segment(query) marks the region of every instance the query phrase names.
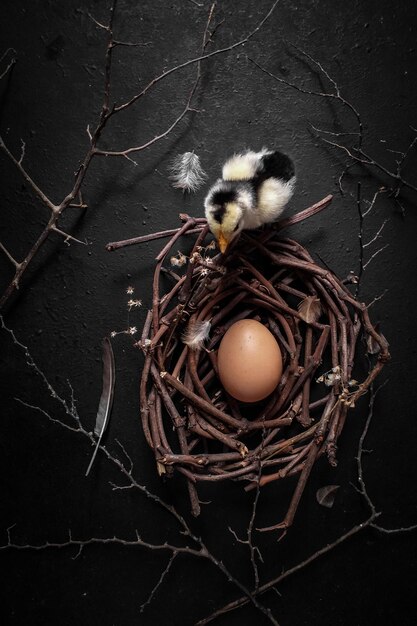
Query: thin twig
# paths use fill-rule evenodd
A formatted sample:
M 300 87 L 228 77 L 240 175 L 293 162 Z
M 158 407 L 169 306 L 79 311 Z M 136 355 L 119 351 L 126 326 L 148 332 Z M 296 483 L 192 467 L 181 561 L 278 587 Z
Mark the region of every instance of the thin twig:
M 104 538 L 93 537 L 86 539 L 74 539 L 70 532 L 67 540 L 61 542 L 57 541 L 52 542 L 48 541 L 38 544 L 20 543 L 12 541 L 9 527 L 6 544 L 0 545 L 0 549 L 31 550 L 37 551 L 54 548 L 78 547 L 78 555 L 85 546 L 93 544 L 118 544 L 128 546 L 138 546 L 153 550 L 166 550 L 178 554 L 186 554 L 207 560 L 213 564 L 222 574 L 250 599 L 251 603 L 268 618 L 271 623 L 278 626 L 278 622 L 274 618 L 270 610 L 264 607 L 254 596 L 207 547 L 202 539 L 194 534 L 185 519 L 176 509 L 135 479 L 130 468 L 128 468 L 101 443 L 98 449 L 113 466 L 117 468 L 126 481 L 128 486 L 137 490 L 170 515 L 178 523 L 180 536 L 188 538 L 195 546 L 178 546 L 167 542 L 156 544 L 143 540 L 137 532 L 135 539 L 124 539 L 116 536 Z M 1 326 L 10 336 L 14 344 L 22 350 L 25 355 L 27 363 L 41 378 L 52 398 L 60 403 L 64 410 L 65 414 L 70 416 L 76 423 L 75 427 L 70 425 L 58 418 L 53 417 L 46 411 L 40 407 L 34 406 L 17 399 L 23 404 L 39 412 L 49 421 L 63 428 L 69 429 L 86 438 L 92 444 L 96 444 L 93 434 L 84 428 L 78 415 L 73 400 L 70 406 L 66 400 L 60 397 L 30 354 L 28 348 L 17 339 L 13 331 L 6 326 L 0 314 Z
M 191 102 L 199 82 L 201 61 L 230 51 L 248 42 L 260 29 L 273 12 L 280 0 L 276 0 L 259 24 L 245 37 L 227 47 L 222 48 L 189 60 L 166 71 L 151 81 L 144 90 L 135 96 L 129 101 L 117 106 L 110 103 L 111 89 L 111 76 L 113 51 L 116 46 L 131 45 L 114 38 L 113 25 L 118 0 L 113 0 L 108 24 L 103 24 L 88 14 L 94 23 L 106 33 L 107 39 L 104 68 L 103 100 L 101 110 L 94 130 L 87 129 L 89 140 L 89 145 L 86 153 L 77 171 L 71 190 L 62 200 L 59 204 L 55 204 L 34 181 L 23 166 L 22 158 L 16 159 L 0 136 L 0 149 L 11 161 L 19 171 L 32 191 L 50 211 L 50 217 L 42 232 L 18 267 L 15 262 L 15 273 L 11 281 L 0 298 L 0 310 L 19 287 L 24 274 L 49 236 L 52 230 L 56 230 L 57 223 L 62 214 L 69 206 L 73 206 L 73 201 L 79 194 L 87 172 L 95 156 L 121 156 L 135 164 L 137 164 L 129 155 L 149 147 L 165 137 L 174 130 L 183 118 L 191 110 Z M 181 69 L 197 63 L 197 77 L 187 99 L 185 107 L 180 114 L 165 130 L 143 144 L 118 151 L 101 149 L 98 144 L 110 118 L 128 108 L 155 85 L 168 76 Z M 209 13 L 209 18 L 204 32 L 203 43 L 203 49 L 207 42 L 207 34 L 213 11 L 213 6 Z

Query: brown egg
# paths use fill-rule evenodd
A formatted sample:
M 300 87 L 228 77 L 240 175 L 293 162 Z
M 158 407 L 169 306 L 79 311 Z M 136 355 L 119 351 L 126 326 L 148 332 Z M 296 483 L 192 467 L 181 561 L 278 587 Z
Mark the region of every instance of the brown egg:
M 218 352 L 218 370 L 220 379 L 226 391 L 236 399 L 245 402 L 254 402 L 264 399 L 275 389 L 282 375 L 282 357 L 280 349 L 273 335 L 264 325 L 257 321 L 249 319 L 237 321 L 228 329 L 221 341 Z

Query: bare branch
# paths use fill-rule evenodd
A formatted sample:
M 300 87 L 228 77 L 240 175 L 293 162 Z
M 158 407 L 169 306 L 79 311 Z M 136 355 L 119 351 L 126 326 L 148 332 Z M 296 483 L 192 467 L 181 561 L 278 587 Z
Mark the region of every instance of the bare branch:
M 286 85 L 299 92 L 305 94 L 339 101 L 342 105 L 350 110 L 355 117 L 358 128 L 358 132 L 335 132 L 311 126 L 318 133 L 323 142 L 344 152 L 348 155 L 352 162 L 376 169 L 390 178 L 393 182 L 392 190 L 397 198 L 402 186 L 417 193 L 417 187 L 403 178 L 402 171 L 406 160 L 410 153 L 417 144 L 417 135 L 411 142 L 405 152 L 400 152 L 402 158 L 396 162 L 396 171 L 389 169 L 373 158 L 363 149 L 364 131 L 361 115 L 354 105 L 343 96 L 337 83 L 321 63 L 310 55 L 293 44 L 289 44 L 303 56 L 330 82 L 332 90 L 328 91 L 318 91 L 307 89 L 274 74 L 249 57 L 249 59 L 256 67 L 276 81 Z M 353 148 L 322 137 L 322 134 L 338 137 L 352 135 L 357 137 L 357 143 Z M 350 163 L 339 178 L 339 187 L 342 193 L 342 180 L 350 165 Z
M 9 62 L 5 69 L 0 75 L 0 80 L 2 80 L 9 72 L 15 64 L 17 60 L 15 56 L 9 61 Z M 15 49 L 11 48 L 8 48 L 3 54 L 0 59 L 0 63 L 2 62 L 9 53 L 13 53 L 15 55 L 17 54 Z
M 143 613 L 146 607 L 151 603 L 155 596 L 159 588 L 168 574 L 173 563 L 178 554 L 177 552 L 173 552 L 165 568 L 162 572 L 159 579 L 156 584 L 153 588 L 148 598 L 140 607 L 140 612 Z
M 110 97 L 112 58 L 113 49 L 117 46 L 124 46 L 135 45 L 114 38 L 113 25 L 117 0 L 113 0 L 108 25 L 104 25 L 89 14 L 90 19 L 100 28 L 108 34 L 105 62 L 103 96 L 103 102 L 98 122 L 93 132 L 87 126 L 87 132 L 90 142 L 88 149 L 79 167 L 71 190 L 58 205 L 54 204 L 32 179 L 23 167 L 22 163 L 24 152 L 19 160 L 15 158 L 0 136 L 0 148 L 16 166 L 32 190 L 51 211 L 51 216 L 47 225 L 24 259 L 16 270 L 15 275 L 0 299 L 0 308 L 4 305 L 19 286 L 22 276 L 49 236 L 52 230 L 61 232 L 55 227 L 59 217 L 69 206 L 73 206 L 73 202 L 79 193 L 89 167 L 95 156 L 122 156 L 135 165 L 138 165 L 129 155 L 144 150 L 165 137 L 174 130 L 188 112 L 193 110 L 191 106 L 192 99 L 196 91 L 200 76 L 200 64 L 202 60 L 230 51 L 244 44 L 256 34 L 271 15 L 280 0 L 276 0 L 268 12 L 255 28 L 244 38 L 226 47 L 187 61 L 170 69 L 154 79 L 141 93 L 122 105 L 110 107 Z M 143 95 L 154 85 L 167 76 L 176 71 L 197 62 L 197 76 L 184 108 L 178 117 L 163 131 L 142 145 L 119 151 L 102 150 L 97 147 L 99 141 L 109 119 L 115 114 L 127 108 Z M 207 35 L 214 10 L 214 4 L 210 9 L 207 24 L 204 32 L 202 49 L 204 49 L 210 39 Z M 66 239 L 72 236 L 64 235 Z
M 57 424 L 62 427 L 75 432 L 81 432 L 81 428 L 71 426 L 61 420 L 53 418 L 47 411 L 38 406 L 33 405 L 21 399 L 16 397 L 15 400 L 24 406 L 42 414 L 45 417 L 51 422 Z
M 19 269 L 20 265 L 21 264 L 14 259 L 14 258 L 2 243 L 0 241 L 0 248 L 9 260 L 14 266 L 17 269 Z
M 59 234 L 65 238 L 65 242 L 68 243 L 69 239 L 70 240 L 83 245 L 88 245 L 86 241 L 82 241 L 63 231 L 54 225 L 53 225 L 51 229 L 53 231 Z
M 371 385 L 369 397 L 368 412 L 367 418 L 359 440 L 357 456 L 356 457 L 359 488 L 359 492 L 363 497 L 367 503 L 373 517 L 376 518 L 376 508 L 368 493 L 364 478 L 364 475 L 362 462 L 364 450 L 364 441 L 367 436 L 374 413 L 374 409 L 375 399 L 380 390 L 387 384 L 388 380 L 387 380 L 375 390 L 373 385 Z
M 133 463 L 132 459 L 126 450 L 123 444 L 117 439 L 115 439 L 115 442 L 118 444 L 126 458 L 129 464 L 128 473 L 131 474 L 133 469 Z
M 97 20 L 87 11 L 87 14 L 90 19 L 100 28 L 106 31 L 109 31 L 109 26 L 101 23 Z
M 363 217 L 366 217 L 373 209 L 375 205 L 376 201 L 380 194 L 384 193 L 388 190 L 383 187 L 382 187 L 376 191 L 371 201 L 364 200 L 365 203 L 368 203 L 368 209 L 363 213 Z
M 364 271 L 365 270 L 376 256 L 377 256 L 390 245 L 388 243 L 380 248 L 374 253 L 371 256 L 363 266 Z
M 17 160 L 9 150 L 4 142 L 3 138 L 0 135 L 0 148 L 14 164 L 20 172 L 25 180 L 32 190 L 44 204 L 50 209 L 52 213 L 57 213 L 58 208 L 47 196 L 36 184 L 29 175 L 23 167 L 20 160 Z
M 372 385 L 371 388 L 368 413 L 358 445 L 357 457 L 356 455 L 359 487 L 358 491 L 367 503 L 370 509 L 370 515 L 362 522 L 354 526 L 335 540 L 331 542 L 294 566 L 285 570 L 276 577 L 259 587 L 253 594 L 259 595 L 271 590 L 276 590 L 275 586 L 291 576 L 302 570 L 322 556 L 332 551 L 340 545 L 367 528 L 371 527 L 385 534 L 392 534 L 417 530 L 417 524 L 395 529 L 385 529 L 374 522 L 381 514 L 377 510 L 369 494 L 365 483 L 362 462 L 363 453 L 365 452 L 364 443 L 366 437 L 374 414 L 374 405 L 376 396 L 382 388 L 386 385 L 388 381 L 386 381 L 380 386 L 375 391 Z M 197 626 L 202 626 L 225 614 L 241 607 L 247 604 L 247 599 L 243 597 L 229 603 L 198 622 Z
M 70 534 L 69 539 L 62 542 L 46 542 L 37 545 L 16 543 L 11 541 L 9 530 L 8 535 L 8 541 L 0 549 L 34 550 L 38 551 L 51 548 L 63 548 L 71 546 L 82 548 L 91 544 L 118 544 L 128 546 L 139 546 L 154 550 L 167 550 L 177 554 L 182 553 L 208 560 L 231 582 L 245 595 L 253 605 L 267 617 L 272 624 L 278 626 L 278 622 L 274 619 L 270 610 L 264 607 L 255 597 L 229 570 L 206 546 L 202 539 L 194 534 L 184 518 L 173 505 L 167 503 L 134 478 L 131 471 L 103 445 L 99 444 L 98 449 L 114 467 L 118 469 L 130 487 L 136 489 L 169 514 L 179 525 L 180 534 L 190 540 L 196 547 L 188 546 L 177 546 L 166 542 L 162 544 L 152 544 L 141 539 L 139 535 L 133 540 L 127 540 L 115 536 L 110 538 L 91 538 L 84 540 L 74 540 Z M 60 397 L 37 365 L 26 346 L 18 341 L 13 331 L 6 326 L 1 315 L 0 318 L 2 329 L 8 332 L 12 339 L 14 344 L 24 351 L 27 363 L 41 378 L 51 396 L 59 402 L 64 408 L 65 412 L 73 417 L 74 402 L 69 406 L 65 399 Z M 36 411 L 58 426 L 74 431 L 88 439 L 89 443 L 96 444 L 93 434 L 85 429 L 77 416 L 77 427 L 71 427 L 60 419 L 54 418 L 41 408 L 18 400 L 23 404 Z
M 361 282 L 362 277 L 364 269 L 364 253 L 363 234 L 363 230 L 364 218 L 362 208 L 361 188 L 361 184 L 362 183 L 358 182 L 357 187 L 357 197 L 356 202 L 358 211 L 359 219 L 359 230 L 358 234 L 359 242 L 359 268 L 357 284 L 355 294 L 357 298 L 360 290 Z
M 379 237 L 382 231 L 389 220 L 387 218 L 382 224 L 373 238 L 366 243 L 363 244 L 363 248 L 365 248 L 367 247 L 376 241 Z
M 412 525 L 407 527 L 401 527 L 397 528 L 389 529 L 382 527 L 378 524 L 372 523 L 371 526 L 380 532 L 384 534 L 398 534 L 411 532 L 417 530 L 417 524 Z
M 371 525 L 376 517 L 371 515 L 363 522 L 358 524 L 332 542 L 328 544 L 310 556 L 293 567 L 289 568 L 276 577 L 258 588 L 257 595 L 262 594 L 273 589 L 276 591 L 275 586 L 294 574 L 308 566 L 308 565 L 334 549 Z M 209 615 L 198 622 L 196 626 L 202 626 L 225 614 L 243 606 L 247 604 L 246 598 L 241 597 Z
M 376 296 L 367 306 L 367 310 L 377 302 L 382 299 L 389 290 L 388 288 L 384 290 L 383 293 L 378 296 Z
M 267 13 L 255 28 L 247 36 L 236 42 L 228 46 L 184 62 L 175 66 L 164 72 L 149 82 L 147 86 L 139 93 L 134 96 L 128 101 L 114 107 L 114 111 L 117 112 L 124 110 L 132 105 L 143 96 L 155 85 L 173 73 L 181 69 L 210 58 L 230 51 L 246 43 L 257 33 L 272 14 L 280 0 L 275 0 L 275 1 Z
M 357 196 L 356 201 L 359 218 L 359 230 L 358 234 L 359 242 L 359 269 L 355 294 L 357 298 L 360 290 L 363 273 L 369 264 L 386 246 L 382 247 L 369 258 L 366 262 L 364 261 L 365 249 L 377 240 L 386 224 L 390 220 L 385 220 L 372 239 L 365 243 L 363 242 L 365 217 L 371 212 L 375 205 L 375 203 L 380 194 L 386 192 L 385 188 L 379 189 L 374 195 L 371 201 L 363 200 L 361 196 L 361 183 L 358 181 L 357 188 Z M 368 209 L 363 212 L 362 205 L 365 201 L 368 205 Z M 378 298 L 372 302 L 376 302 Z
M 184 108 L 178 117 L 171 124 L 166 130 L 160 133 L 145 143 L 141 145 L 117 151 L 115 150 L 107 150 L 95 149 L 95 155 L 99 156 L 114 157 L 123 157 L 129 160 L 136 166 L 139 164 L 129 157 L 130 154 L 142 151 L 148 148 L 165 137 L 172 132 L 190 110 L 190 98 L 189 98 Z
M 18 162 L 21 166 L 24 159 L 25 155 L 25 149 L 26 145 L 23 139 L 21 139 L 21 155 L 19 160 Z
M 128 47 L 145 47 L 151 45 L 151 42 L 136 42 L 138 43 L 132 42 L 127 42 L 114 39 L 112 43 L 113 47 L 119 46 Z
M 75 208 L 84 209 L 88 208 L 88 205 L 84 202 L 83 201 L 81 190 L 78 193 L 78 202 L 71 202 L 68 206 L 68 207 Z
M 356 118 L 358 126 L 358 148 L 360 149 L 362 144 L 363 138 L 363 126 L 360 114 L 354 106 L 341 95 L 340 88 L 336 82 L 324 68 L 320 62 L 314 59 L 311 55 L 304 51 L 294 44 L 291 43 L 290 45 L 306 58 L 314 65 L 318 68 L 320 72 L 324 75 L 334 88 L 334 94 L 337 99 L 346 107 L 351 111 Z
M 168 543 L 154 544 L 143 540 L 137 533 L 134 539 L 124 539 L 116 536 L 103 538 L 97 537 L 93 537 L 86 539 L 73 539 L 69 531 L 69 538 L 63 542 L 53 541 L 55 542 L 48 541 L 38 544 L 25 544 L 12 541 L 10 531 L 15 525 L 7 529 L 8 538 L 7 543 L 0 545 L 0 550 L 5 550 L 9 549 L 35 551 L 41 551 L 47 549 L 62 549 L 74 546 L 83 548 L 89 545 L 120 545 L 128 547 L 143 547 L 151 550 L 160 551 L 170 551 L 176 554 L 183 553 L 200 557 L 201 555 L 200 551 L 189 547 L 176 546 Z
M 20 342 L 17 338 L 13 330 L 6 326 L 3 316 L 0 314 L 0 322 L 2 330 L 6 331 L 10 337 L 14 345 L 18 347 L 24 354 L 27 365 L 39 376 L 47 391 L 50 397 L 59 402 L 63 408 L 66 414 L 77 421 L 79 420 L 79 416 L 78 416 L 73 398 L 70 406 L 65 399 L 59 396 L 48 380 L 43 371 L 39 367 L 33 358 L 27 346 Z

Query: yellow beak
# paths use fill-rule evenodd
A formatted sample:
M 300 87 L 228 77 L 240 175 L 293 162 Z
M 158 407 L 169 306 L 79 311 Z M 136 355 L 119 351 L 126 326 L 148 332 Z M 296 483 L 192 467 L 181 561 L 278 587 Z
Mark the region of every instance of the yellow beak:
M 226 250 L 229 243 L 229 241 L 224 235 L 222 231 L 220 231 L 218 238 L 218 243 L 221 253 L 224 253 Z

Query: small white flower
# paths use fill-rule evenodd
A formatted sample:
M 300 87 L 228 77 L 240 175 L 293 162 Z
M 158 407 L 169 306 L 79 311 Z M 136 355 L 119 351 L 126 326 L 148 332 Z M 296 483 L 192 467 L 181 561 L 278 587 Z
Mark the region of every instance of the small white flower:
M 128 306 L 129 310 L 135 307 L 139 307 L 142 305 L 142 301 L 140 300 L 136 300 L 130 299 L 127 304 L 128 304 Z
M 135 326 L 131 326 L 133 327 L 129 327 L 126 332 L 128 334 L 133 335 L 137 333 L 137 327 Z
M 129 296 L 130 295 L 134 293 L 134 288 L 132 286 L 128 286 L 126 290 L 126 292 Z
M 110 337 L 113 338 L 117 335 L 116 331 L 112 331 L 110 334 Z

